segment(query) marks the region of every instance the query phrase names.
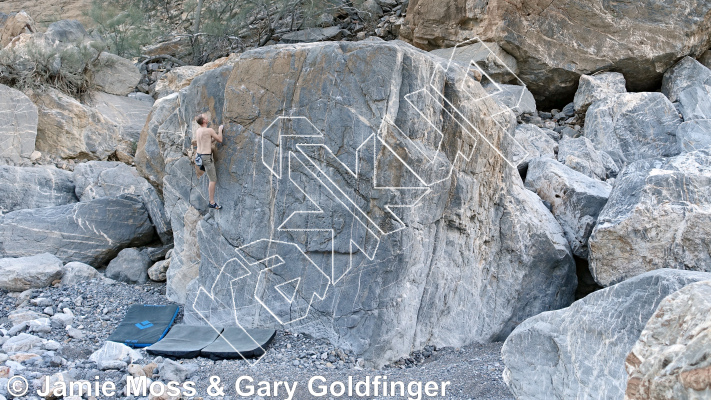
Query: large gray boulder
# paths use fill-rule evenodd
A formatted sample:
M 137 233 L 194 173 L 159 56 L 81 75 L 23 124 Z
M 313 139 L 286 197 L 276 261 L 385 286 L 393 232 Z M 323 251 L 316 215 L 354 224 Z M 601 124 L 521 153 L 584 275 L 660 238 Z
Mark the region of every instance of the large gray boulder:
M 522 170 L 528 167 L 529 161 L 540 157 L 555 158 L 559 148 L 558 143 L 549 136 L 543 129 L 531 124 L 522 124 L 517 126 L 514 134 L 514 138 L 520 146 L 514 146 L 512 150 L 514 153 L 514 158 L 518 160 L 518 169 Z
M 120 162 L 110 162 L 93 161 L 79 164 L 75 167 L 73 178 L 76 185 L 76 195 L 82 202 L 89 201 L 104 197 L 114 197 L 126 193 L 138 196 L 142 199 L 145 207 L 148 211 L 151 220 L 162 242 L 169 244 L 172 240 L 172 232 L 169 218 L 164 208 L 163 202 L 156 190 L 147 180 L 140 176 L 136 169 Z
M 137 67 L 131 61 L 114 54 L 104 52 L 100 54 L 99 61 L 102 67 L 94 74 L 94 83 L 100 91 L 120 96 L 125 96 L 134 91 L 141 79 L 141 74 Z
M 17 210 L 64 205 L 77 202 L 77 198 L 74 193 L 75 189 L 71 172 L 52 167 L 26 167 L 0 166 L 0 212 L 5 213 Z
M 711 85 L 711 70 L 694 59 L 690 57 L 684 57 L 664 74 L 662 85 L 662 92 L 673 102 L 679 101 L 679 97 L 685 90 L 695 86 Z
M 651 159 L 638 161 L 629 165 L 617 179 L 607 204 L 598 217 L 598 222 L 589 240 L 590 252 L 590 269 L 599 285 L 607 286 L 651 270 L 662 268 L 673 268 L 711 272 L 711 249 L 707 241 L 711 234 L 711 150 L 701 150 L 666 159 Z
M 28 160 L 30 156 L 35 149 L 35 141 L 37 134 L 38 114 L 38 110 L 34 103 L 25 95 L 21 92 L 17 90 L 4 85 L 0 84 L 0 144 L 0 164 L 19 164 L 23 159 Z
M 536 114 L 536 102 L 532 94 L 525 86 L 506 84 L 500 84 L 496 85 L 490 85 L 485 88 L 499 104 L 510 109 L 518 116 L 525 114 Z
M 145 124 L 153 104 L 134 98 L 114 95 L 101 92 L 97 92 L 92 95 L 89 105 L 119 126 L 120 131 L 119 135 L 123 140 L 131 142 L 135 146 L 140 138 L 140 134 Z M 128 155 L 135 156 L 132 150 Z
M 691 284 L 668 296 L 659 305 L 653 316 L 649 319 L 640 336 L 625 361 L 625 366 L 629 376 L 624 399 L 637 400 L 670 398 L 675 399 L 699 399 L 707 397 L 711 383 L 711 360 L 708 356 L 708 352 L 711 347 L 711 280 Z
M 101 274 L 92 266 L 79 262 L 69 262 L 64 266 L 64 270 L 61 282 L 62 286 L 68 286 L 81 284 L 100 278 Z
M 81 23 L 76 20 L 62 20 L 51 23 L 47 28 L 44 36 L 54 42 L 71 43 L 80 43 L 89 37 L 89 35 Z
M 704 85 L 690 87 L 682 91 L 678 97 L 679 111 L 682 115 L 685 121 L 700 120 L 706 120 L 711 119 L 711 86 Z
M 525 321 L 517 327 L 504 343 L 502 354 L 505 365 L 504 380 L 517 399 L 623 399 L 627 382 L 625 359 L 639 337 L 646 323 L 664 298 L 685 286 L 697 282 L 711 279 L 711 274 L 707 273 L 664 269 L 646 273 L 613 286 L 593 293 L 564 309 L 540 314 Z
M 681 152 L 691 152 L 696 150 L 707 149 L 711 148 L 711 120 L 693 120 L 682 123 L 677 130 L 676 135 Z
M 571 138 L 564 136 L 558 145 L 557 160 L 574 170 L 594 179 L 603 180 L 617 175 L 618 171 L 616 164 L 606 153 L 597 151 L 591 141 L 587 137 Z
M 582 258 L 588 258 L 588 239 L 593 230 L 600 212 L 605 205 L 612 189 L 610 185 L 577 172 L 550 158 L 541 158 L 530 161 L 525 184 L 541 198 L 551 204 L 553 214 L 561 225 L 574 254 Z
M 477 37 L 487 41 L 495 41 L 517 60 L 520 77 L 537 97 L 540 106 L 573 97 L 581 75 L 602 71 L 616 71 L 624 74 L 630 91 L 649 91 L 658 88 L 664 72 L 684 56 L 698 57 L 711 47 L 711 3 L 705 0 L 677 0 L 665 2 L 654 0 L 641 0 L 633 3 L 583 0 L 540 1 L 514 0 L 411 0 L 400 35 L 423 49 L 450 47 L 465 40 Z
M 134 283 L 142 284 L 147 282 L 148 278 L 147 271 L 151 265 L 151 261 L 147 254 L 134 248 L 128 248 L 121 251 L 116 258 L 111 261 L 107 267 L 105 272 L 105 276 L 111 279 L 122 282 L 136 284 Z
M 590 106 L 595 102 L 601 100 L 619 93 L 626 93 L 626 82 L 623 74 L 616 72 L 607 72 L 593 75 L 581 75 L 579 85 L 574 98 L 574 107 L 576 112 L 580 114 L 585 114 Z
M 139 144 L 139 152 L 152 161 L 145 169 L 154 177 L 155 166 L 164 165 L 163 194 L 175 235 L 175 247 L 167 277 L 168 291 L 173 291 L 175 276 L 193 263 L 196 249 L 200 275 L 186 286 L 186 322 L 235 325 L 235 315 L 242 326 L 283 328 L 330 340 L 379 366 L 429 344 L 452 346 L 503 339 L 522 320 L 541 311 L 563 307 L 572 301 L 576 283 L 574 260 L 560 226 L 537 196 L 524 188 L 515 167 L 501 156 L 509 153 L 515 120 L 508 112 L 502 128 L 492 119 L 501 109 L 488 94 L 456 64 L 445 74 L 441 60 L 398 41 L 321 43 L 260 48 L 241 54 L 230 63 L 194 78 L 189 87 L 157 103 Z M 217 200 L 224 208 L 216 213 L 207 208 L 207 179 L 197 179 L 190 157 L 191 121 L 199 112 L 208 112 L 214 126 L 226 122 L 225 142 L 217 148 Z M 447 116 L 444 100 L 460 111 L 473 125 Z M 259 261 L 276 254 L 287 263 L 267 267 Z
M 54 155 L 64 158 L 86 160 L 106 160 L 118 150 L 128 154 L 133 145 L 130 141 L 122 138 L 120 125 L 92 107 L 83 104 L 71 97 L 54 89 L 50 89 L 40 94 L 34 94 L 33 99 L 38 106 L 39 117 L 37 130 L 36 149 L 44 154 Z
M 61 206 L 16 211 L 6 214 L 0 221 L 0 257 L 22 257 L 45 253 L 53 254 L 65 262 L 78 261 L 97 267 L 103 266 L 116 256 L 122 248 L 144 245 L 154 240 L 155 231 L 141 199 L 131 195 L 125 194 L 115 198 L 102 198 L 90 201 Z
M 63 262 L 52 254 L 44 253 L 35 256 L 15 258 L 4 258 L 0 259 L 0 289 L 13 292 L 19 292 L 33 288 L 43 288 L 51 285 L 53 281 L 57 280 L 62 278 L 63 270 Z
M 667 157 L 679 154 L 675 132 L 682 121 L 674 105 L 662 93 L 627 93 L 615 95 L 594 103 L 587 111 L 585 121 L 584 136 L 591 140 L 596 148 L 606 152 L 620 165 L 625 165 L 637 160 L 662 156 Z

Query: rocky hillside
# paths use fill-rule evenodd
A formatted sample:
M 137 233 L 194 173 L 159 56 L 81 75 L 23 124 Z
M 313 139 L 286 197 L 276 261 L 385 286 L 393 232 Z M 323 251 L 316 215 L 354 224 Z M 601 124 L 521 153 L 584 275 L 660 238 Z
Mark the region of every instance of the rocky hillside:
M 53 349 L 58 337 L 83 338 L 60 305 L 72 285 L 92 280 L 140 301 L 142 288 L 155 295 L 151 301 L 180 303 L 185 323 L 276 328 L 282 335 L 265 373 L 285 363 L 297 368 L 327 368 L 345 372 L 415 365 L 443 349 L 477 349 L 477 345 L 500 342 L 503 365 L 491 365 L 516 399 L 585 398 L 703 398 L 711 389 L 707 292 L 711 271 L 711 4 L 691 1 L 644 2 L 634 9 L 618 4 L 571 0 L 542 7 L 538 3 L 410 0 L 368 0 L 381 11 L 372 31 L 355 30 L 360 14 L 341 14 L 327 26 L 274 33 L 269 39 L 203 65 L 187 65 L 164 43 L 156 43 L 151 62 L 128 60 L 105 51 L 100 38 L 75 21 L 59 21 L 42 30 L 26 12 L 8 15 L 1 20 L 0 142 L 7 143 L 0 153 L 0 288 L 28 314 L 0 313 L 5 376 L 39 364 L 36 375 L 61 372 L 68 360 L 81 367 L 89 353 L 51 361 L 73 351 Z M 194 164 L 195 116 L 205 114 L 213 127 L 225 125 L 224 140 L 214 147 L 218 211 L 209 207 L 208 180 Z M 94 356 L 85 365 L 121 375 L 146 370 L 126 364 L 144 354 L 127 353 L 105 364 Z M 324 346 L 321 354 L 297 355 L 298 337 Z M 106 328 L 91 337 L 91 352 L 102 347 Z M 43 48 L 53 62 L 38 62 L 34 48 Z M 505 397 L 500 382 L 481 392 Z M 163 380 L 154 368 L 172 370 L 159 359 L 149 374 Z M 108 299 L 85 291 L 100 303 Z

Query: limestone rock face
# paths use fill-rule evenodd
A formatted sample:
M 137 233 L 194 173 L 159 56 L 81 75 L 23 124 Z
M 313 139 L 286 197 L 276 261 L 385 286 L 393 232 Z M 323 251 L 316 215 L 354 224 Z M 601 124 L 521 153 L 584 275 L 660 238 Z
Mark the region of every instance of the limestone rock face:
M 692 120 L 681 124 L 677 130 L 676 135 L 681 152 L 690 152 L 692 151 L 711 148 L 711 120 Z
M 505 365 L 504 379 L 516 398 L 525 399 L 623 399 L 627 383 L 627 374 L 625 370 L 625 359 L 639 337 L 645 325 L 664 298 L 687 285 L 711 278 L 709 273 L 663 269 L 649 272 L 607 288 L 597 291 L 561 310 L 543 313 L 525 321 L 517 327 L 503 345 L 502 354 Z
M 574 101 L 574 105 L 576 113 L 584 114 L 593 103 L 597 101 L 602 100 L 614 94 L 626 92 L 626 82 L 623 74 L 616 72 L 610 72 L 593 75 L 582 75 L 580 78 L 579 86 L 575 94 Z
M 17 90 L 4 85 L 0 84 L 0 144 L 0 164 L 15 164 L 20 163 L 23 159 L 27 160 L 35 149 L 35 140 L 37 135 L 38 113 L 37 108 L 31 100 L 21 92 Z
M 678 97 L 679 111 L 682 115 L 685 121 L 700 120 L 707 120 L 711 119 L 711 86 L 705 85 L 701 85 L 699 86 L 693 86 L 686 89 L 681 92 Z
M 4 213 L 22 209 L 38 208 L 64 205 L 77 202 L 77 198 L 74 193 L 75 189 L 71 172 L 52 167 L 24 167 L 0 166 L 0 210 Z
M 93 107 L 105 117 L 111 120 L 119 126 L 120 131 L 119 135 L 122 140 L 131 142 L 136 144 L 140 138 L 140 134 L 145 124 L 152 107 L 152 104 L 133 98 L 122 96 L 118 96 L 100 92 L 96 92 L 92 96 L 89 106 Z M 131 156 L 135 155 L 135 150 L 128 152 Z
M 174 68 L 167 73 L 161 76 L 156 85 L 155 91 L 158 99 L 165 97 L 178 91 L 188 86 L 192 81 L 192 79 L 206 72 L 220 67 L 232 61 L 235 56 L 233 55 L 228 57 L 224 57 L 201 66 L 185 66 Z
M 140 141 L 137 159 L 148 161 L 141 169 L 151 180 L 160 181 L 175 235 L 175 248 L 167 275 L 168 296 L 186 295 L 186 321 L 235 325 L 231 304 L 245 305 L 235 315 L 243 326 L 275 326 L 326 338 L 380 366 L 428 344 L 454 345 L 502 339 L 522 320 L 541 311 L 563 307 L 571 302 L 576 284 L 573 258 L 560 226 L 538 198 L 523 187 L 514 160 L 505 159 L 513 145 L 513 114 L 496 121 L 492 116 L 502 111 L 488 94 L 456 64 L 446 74 L 440 63 L 444 61 L 399 42 L 345 42 L 267 47 L 243 53 L 234 62 L 194 78 L 190 86 L 157 102 Z M 197 179 L 189 155 L 193 116 L 208 111 L 213 126 L 226 123 L 225 142 L 217 148 L 217 201 L 225 208 L 212 214 L 207 207 L 207 179 Z M 459 122 L 440 105 L 445 99 L 472 123 Z M 175 284 L 176 276 L 188 283 L 198 264 L 199 276 L 186 288 Z M 277 255 L 287 263 L 269 267 L 260 261 Z
M 114 197 L 127 193 L 140 197 L 161 240 L 165 243 L 170 243 L 172 232 L 169 218 L 166 212 L 162 201 L 154 187 L 138 174 L 135 168 L 119 162 L 109 162 L 91 161 L 76 165 L 73 176 L 76 187 L 76 196 L 83 202 L 105 197 Z
M 83 202 L 61 206 L 16 211 L 6 214 L 0 221 L 0 257 L 22 257 L 45 253 L 53 254 L 64 262 L 77 261 L 98 267 L 103 266 L 125 247 L 145 245 L 153 239 L 155 231 L 141 200 L 134 196 L 125 194 L 115 198 L 102 198 L 87 202 Z
M 707 356 L 711 345 L 711 280 L 691 284 L 670 295 L 663 300 L 644 328 L 639 339 L 624 362 L 629 376 L 625 396 L 625 400 L 638 400 L 660 398 L 687 399 L 704 398 L 711 387 L 711 359 Z
M 492 94 L 492 98 L 504 106 L 510 109 L 518 116 L 525 114 L 536 114 L 536 103 L 534 98 L 530 91 L 525 86 L 504 84 L 498 85 L 491 85 L 486 88 L 488 92 Z
M 100 61 L 103 67 L 95 73 L 94 82 L 100 90 L 110 94 L 125 96 L 134 91 L 141 79 L 141 75 L 138 69 L 131 61 L 110 53 L 102 53 L 100 57 Z
M 607 158 L 609 157 L 606 153 L 597 151 L 590 140 L 585 137 L 574 138 L 564 137 L 559 143 L 557 159 L 568 167 L 574 170 L 594 179 L 603 180 L 617 175 L 618 169 L 614 161 Z
M 647 0 L 633 3 L 580 0 L 548 1 L 506 0 L 411 0 L 400 36 L 425 49 L 450 47 L 464 40 L 476 37 L 496 42 L 517 60 L 521 78 L 538 99 L 544 101 L 561 97 L 573 97 L 581 75 L 604 70 L 611 70 L 623 73 L 631 91 L 651 90 L 658 87 L 664 72 L 680 58 L 687 55 L 698 57 L 711 46 L 711 3 L 704 0 L 677 0 L 666 2 Z
M 0 20 L 0 50 L 6 46 L 16 37 L 24 33 L 33 33 L 37 31 L 37 28 L 33 19 L 24 11 L 16 10 L 20 12 L 11 13 Z
M 675 133 L 682 121 L 674 105 L 661 93 L 626 93 L 616 95 L 595 103 L 587 110 L 585 122 L 584 136 L 591 140 L 597 149 L 607 152 L 618 165 L 622 166 L 637 160 L 662 156 L 667 157 L 679 154 L 679 150 Z
M 696 86 L 711 85 L 711 70 L 692 58 L 690 57 L 685 57 L 677 63 L 665 73 L 662 85 L 662 92 L 673 102 L 678 101 L 681 93 L 687 89 Z
M 530 161 L 526 179 L 526 186 L 535 192 L 544 200 L 551 204 L 553 214 L 561 225 L 574 254 L 582 258 L 588 258 L 588 239 L 594 227 L 599 214 L 606 203 L 610 194 L 611 188 L 609 184 L 591 178 L 569 168 L 553 159 L 547 158 L 541 158 Z
M 495 42 L 491 42 L 483 43 L 478 41 L 474 41 L 470 44 L 451 48 L 433 50 L 430 53 L 460 64 L 464 68 L 469 68 L 472 61 L 486 73 L 493 80 L 498 83 L 516 83 L 516 74 L 519 73 L 516 59 L 506 52 Z
M 125 153 L 130 153 L 131 143 L 121 139 L 121 128 L 117 123 L 109 119 L 93 108 L 84 105 L 75 99 L 51 88 L 46 92 L 34 97 L 39 110 L 39 118 L 36 143 L 36 149 L 42 153 L 58 155 L 63 158 L 71 158 L 87 160 L 105 160 L 118 149 L 124 149 Z
M 62 278 L 63 268 L 63 262 L 52 254 L 45 253 L 34 256 L 15 258 L 4 258 L 0 259 L 0 289 L 13 292 L 19 292 L 33 288 L 41 288 L 50 286 L 53 281 Z
M 516 148 L 513 150 L 522 153 L 521 160 L 518 165 L 519 169 L 527 168 L 529 161 L 540 157 L 555 158 L 559 147 L 557 142 L 549 137 L 543 129 L 531 124 L 522 124 L 517 126 L 514 135 L 515 140 L 521 145 L 520 149 Z
M 708 239 L 711 234 L 711 150 L 699 150 L 667 159 L 651 159 L 638 161 L 629 165 L 617 179 L 608 202 L 598 218 L 598 222 L 590 238 L 590 269 L 599 285 L 607 286 L 651 270 L 661 268 L 673 268 L 711 272 L 711 245 Z

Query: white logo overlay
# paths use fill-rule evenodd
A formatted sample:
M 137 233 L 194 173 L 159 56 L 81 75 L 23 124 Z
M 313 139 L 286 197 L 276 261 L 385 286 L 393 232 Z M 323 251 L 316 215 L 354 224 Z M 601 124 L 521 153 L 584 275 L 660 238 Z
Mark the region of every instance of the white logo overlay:
M 330 249 L 330 261 L 316 260 L 296 243 L 263 238 L 237 248 L 235 256 L 223 264 L 212 286 L 201 286 L 192 306 L 201 319 L 220 333 L 221 329 L 212 324 L 208 310 L 200 310 L 199 299 L 209 299 L 231 309 L 235 325 L 243 331 L 260 350 L 254 359 L 242 354 L 238 345 L 226 342 L 251 365 L 255 365 L 267 352 L 239 321 L 236 310 L 244 305 L 236 304 L 234 291 L 238 282 L 245 279 L 254 280 L 254 300 L 285 328 L 308 317 L 313 305 L 321 300 L 358 265 L 355 259 L 375 260 L 383 237 L 407 228 L 401 217 L 402 211 L 416 207 L 433 189 L 435 185 L 450 178 L 458 161 L 470 161 L 477 144 L 487 145 L 511 167 L 516 168 L 518 162 L 528 156 L 528 152 L 512 137 L 500 118 L 511 114 L 522 102 L 525 90 L 509 91 L 511 107 L 500 103 L 500 112 L 490 116 L 492 123 L 512 139 L 513 146 L 519 146 L 516 159 L 510 159 L 458 109 L 444 95 L 436 84 L 440 78 L 461 70 L 454 67 L 459 48 L 477 44 L 480 52 L 488 53 L 483 59 L 495 63 L 517 81 L 518 86 L 525 88 L 523 81 L 480 39 L 474 38 L 454 46 L 449 62 L 437 66 L 428 85 L 405 96 L 406 105 L 415 109 L 429 128 L 423 134 L 428 142 L 435 144 L 436 152 L 427 151 L 422 144 L 412 139 L 388 117 L 383 118 L 379 126 L 354 149 L 355 162 L 344 162 L 338 152 L 324 144 L 325 135 L 305 116 L 282 116 L 275 119 L 261 134 L 261 162 L 278 185 L 290 185 L 311 203 L 310 210 L 294 210 L 282 221 L 274 221 L 276 231 L 317 235 Z M 505 88 L 491 78 L 479 61 L 472 59 L 455 78 L 455 82 L 475 103 L 504 92 Z M 442 160 L 445 135 L 425 112 L 418 107 L 422 104 L 434 104 L 465 133 L 473 144 L 459 150 L 454 160 Z M 318 226 L 307 222 L 309 217 L 336 210 L 349 230 L 350 238 L 349 249 L 338 252 L 350 254 L 348 265 L 336 265 L 334 251 L 335 229 L 325 224 Z M 353 182 L 368 182 L 373 190 L 387 192 L 392 202 L 385 206 L 384 215 L 376 219 L 367 213 L 354 194 Z M 378 183 L 378 155 L 385 153 L 411 177 L 404 186 L 391 186 L 390 182 Z M 416 165 L 400 156 L 394 147 L 397 143 L 406 143 L 409 149 L 418 149 Z M 486 95 L 477 98 L 465 87 L 474 79 L 488 81 Z M 217 298 L 215 291 L 219 281 L 232 289 L 232 305 L 226 305 Z M 293 144 L 288 151 L 284 151 L 287 141 Z

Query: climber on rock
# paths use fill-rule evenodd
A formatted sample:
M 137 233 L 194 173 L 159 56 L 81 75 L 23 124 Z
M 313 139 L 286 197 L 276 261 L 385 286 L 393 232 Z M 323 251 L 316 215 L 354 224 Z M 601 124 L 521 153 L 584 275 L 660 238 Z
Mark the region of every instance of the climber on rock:
M 223 131 L 224 125 L 220 125 L 216 134 L 214 129 L 208 127 L 209 123 L 206 114 L 201 114 L 195 119 L 200 127 L 196 132 L 195 138 L 197 143 L 197 153 L 196 160 L 201 159 L 203 167 L 209 179 L 209 207 L 213 209 L 219 209 L 223 208 L 214 201 L 217 176 L 212 151 L 212 146 L 213 140 L 222 143 L 223 139 Z

